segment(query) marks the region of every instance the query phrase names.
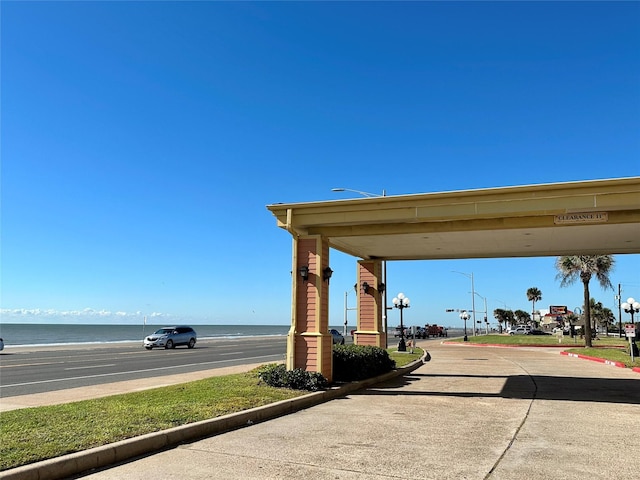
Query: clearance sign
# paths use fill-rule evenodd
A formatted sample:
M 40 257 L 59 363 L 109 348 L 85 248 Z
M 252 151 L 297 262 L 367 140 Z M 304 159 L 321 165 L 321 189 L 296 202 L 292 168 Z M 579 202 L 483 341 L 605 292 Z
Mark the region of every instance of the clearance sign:
M 585 212 L 583 213 L 576 213 L 556 215 L 554 218 L 554 224 L 570 224 L 593 223 L 604 223 L 608 222 L 608 212 Z

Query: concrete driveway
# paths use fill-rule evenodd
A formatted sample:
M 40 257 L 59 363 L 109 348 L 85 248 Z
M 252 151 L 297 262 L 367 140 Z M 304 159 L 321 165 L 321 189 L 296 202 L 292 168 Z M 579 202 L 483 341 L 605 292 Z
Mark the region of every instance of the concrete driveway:
M 418 344 L 430 351 L 431 361 L 409 374 L 296 413 L 188 444 L 84 476 L 88 479 L 224 479 L 228 478 L 251 479 L 469 479 L 638 479 L 640 472 L 637 455 L 640 450 L 640 375 L 627 369 L 560 355 L 557 348 L 507 348 L 441 344 L 434 340 L 425 340 Z

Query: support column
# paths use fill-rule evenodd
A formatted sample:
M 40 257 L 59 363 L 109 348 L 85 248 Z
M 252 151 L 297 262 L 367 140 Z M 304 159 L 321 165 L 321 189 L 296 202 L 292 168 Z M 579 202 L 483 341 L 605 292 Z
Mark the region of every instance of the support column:
M 382 348 L 386 348 L 386 338 L 384 338 L 382 309 L 383 303 L 383 292 L 380 292 L 380 286 L 382 282 L 382 261 L 358 260 L 357 283 L 357 296 L 358 300 L 357 313 L 357 329 L 354 335 L 354 343 L 360 345 L 370 345 Z
M 300 368 L 309 371 L 318 372 L 332 382 L 333 356 L 332 358 L 333 344 L 332 337 L 329 333 L 328 315 L 329 307 L 329 281 L 324 279 L 323 273 L 325 268 L 329 267 L 329 251 L 328 240 L 319 236 L 295 237 L 293 243 L 293 279 L 292 322 L 287 341 L 287 360 L 286 365 L 288 369 Z M 305 281 L 300 272 L 303 267 L 308 267 L 308 277 Z

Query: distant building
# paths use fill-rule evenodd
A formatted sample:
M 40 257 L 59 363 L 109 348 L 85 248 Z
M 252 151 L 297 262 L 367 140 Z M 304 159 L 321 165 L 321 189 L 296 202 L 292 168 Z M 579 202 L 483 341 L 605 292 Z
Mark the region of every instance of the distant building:
M 543 329 L 551 329 L 559 325 L 562 326 L 569 323 L 567 319 L 568 315 L 573 315 L 573 312 L 567 309 L 565 314 L 550 313 L 546 313 L 541 319 L 540 324 Z

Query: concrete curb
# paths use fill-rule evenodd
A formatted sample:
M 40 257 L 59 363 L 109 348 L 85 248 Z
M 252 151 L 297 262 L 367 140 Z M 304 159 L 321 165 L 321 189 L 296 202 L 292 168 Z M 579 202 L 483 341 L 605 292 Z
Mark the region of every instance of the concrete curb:
M 302 410 L 411 372 L 430 360 L 430 356 L 426 350 L 424 356 L 408 365 L 377 377 L 338 386 L 325 391 L 311 393 L 294 399 L 286 400 L 236 413 L 152 433 L 91 449 L 46 460 L 0 472 L 0 480 L 58 480 L 92 470 L 102 468 L 140 456 L 229 431 L 272 419 Z
M 559 354 L 563 355 L 577 358 L 592 361 L 614 366 L 620 368 L 629 368 L 625 364 L 621 362 L 608 360 L 596 357 L 588 356 L 564 351 Z M 636 367 L 631 368 L 632 372 L 640 373 L 640 368 Z

